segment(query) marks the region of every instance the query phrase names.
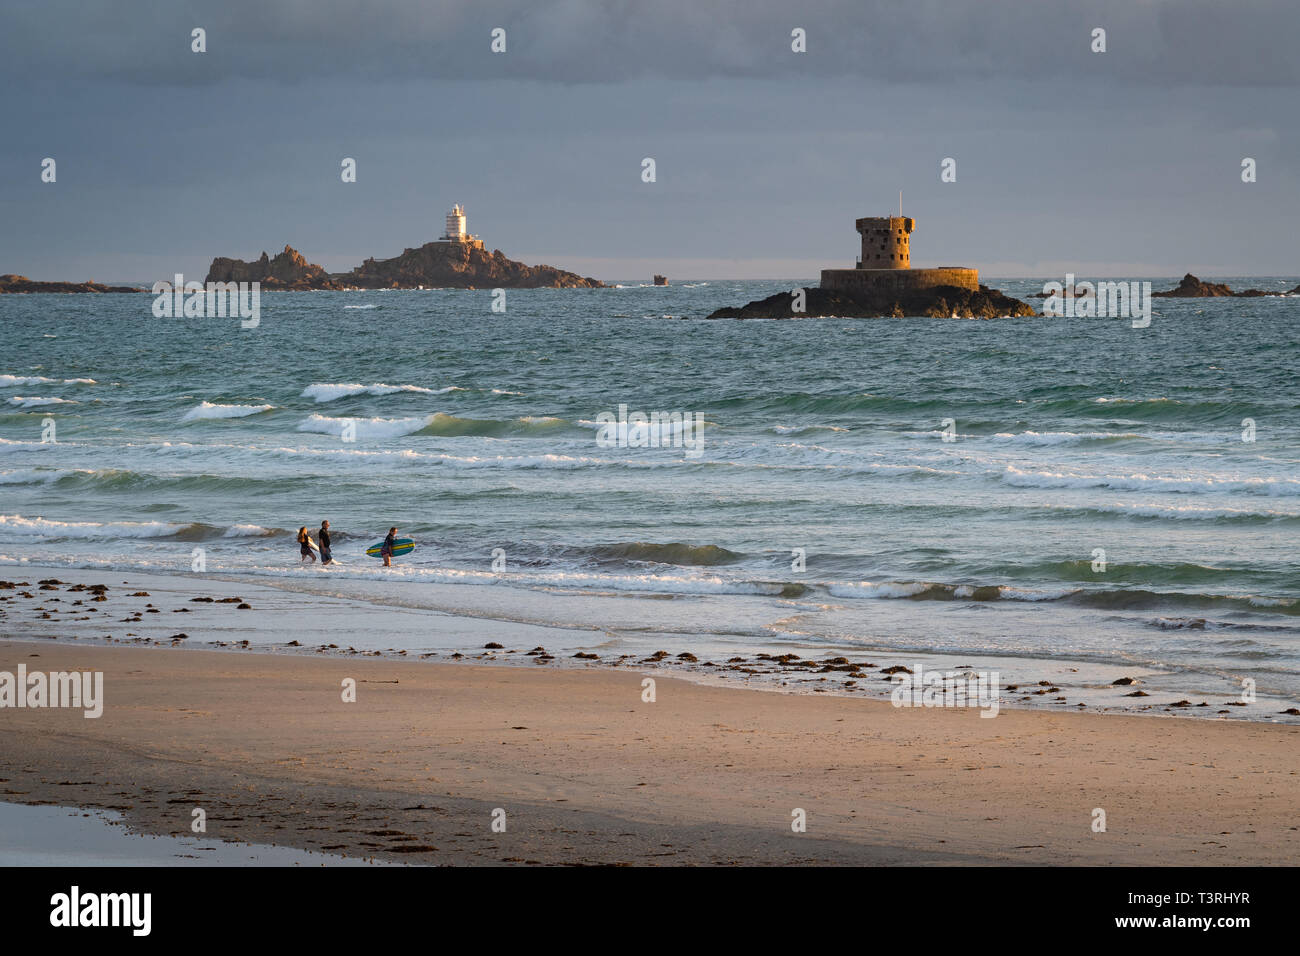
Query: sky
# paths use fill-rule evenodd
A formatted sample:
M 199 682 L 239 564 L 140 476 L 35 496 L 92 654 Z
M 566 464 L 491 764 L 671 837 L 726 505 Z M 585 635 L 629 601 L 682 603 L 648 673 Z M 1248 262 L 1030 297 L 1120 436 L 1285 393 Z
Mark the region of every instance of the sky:
M 855 218 L 903 213 L 916 218 L 911 264 L 975 266 L 987 277 L 1300 275 L 1294 224 L 1300 217 L 1300 17 L 1295 0 L 979 0 L 833 0 L 777 3 L 764 0 L 376 0 L 360 4 L 332 0 L 7 0 L 0 9 L 0 271 L 48 280 L 151 282 L 178 273 L 201 279 L 215 255 L 249 259 L 290 245 L 333 272 L 437 239 L 452 202 L 466 206 L 469 230 L 510 257 L 607 279 L 816 278 L 821 268 L 851 268 L 859 246 Z M 357 182 L 341 181 L 343 159 L 356 160 Z M 192 51 L 193 29 L 206 30 L 206 53 Z M 1255 159 L 1256 182 L 1241 181 L 1244 158 Z M 955 182 L 941 182 L 941 163 L 955 159 Z M 56 182 L 41 181 L 46 157 L 55 159 Z M 806 53 L 791 50 L 795 28 L 806 33 Z M 497 28 L 505 31 L 505 53 L 490 49 Z M 655 161 L 655 182 L 642 181 L 645 158 Z M 1097 28 L 1105 30 L 1106 52 L 1092 52 Z

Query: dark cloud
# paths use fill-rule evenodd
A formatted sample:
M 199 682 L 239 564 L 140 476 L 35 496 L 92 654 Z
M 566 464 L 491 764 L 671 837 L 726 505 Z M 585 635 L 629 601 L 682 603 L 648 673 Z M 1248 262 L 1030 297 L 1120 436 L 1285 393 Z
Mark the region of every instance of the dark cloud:
M 851 264 L 857 242 L 852 219 L 896 209 L 899 189 L 919 225 L 914 252 L 918 264 L 963 263 L 1007 274 L 1101 267 L 1112 273 L 1290 274 L 1296 270 L 1292 224 L 1300 215 L 1300 134 L 1294 126 L 1296 18 L 1284 3 L 1217 6 L 1198 0 L 1097 3 L 909 0 L 905 3 L 829 2 L 804 6 L 698 0 L 345 4 L 331 1 L 46 3 L 0 8 L 0 222 L 0 270 L 53 279 L 151 280 L 179 271 L 202 274 L 213 255 L 255 256 L 290 243 L 331 269 L 349 268 L 366 255 L 388 256 L 437 236 L 448 204 L 465 202 L 473 230 L 509 254 L 618 279 L 670 267 L 674 275 L 814 277 L 819 265 Z M 208 29 L 209 53 L 189 53 L 189 31 L 196 24 Z M 58 159 L 58 184 L 41 183 L 38 164 L 46 155 Z M 1259 161 L 1259 182 L 1241 183 L 1239 164 L 1246 155 Z M 642 184 L 639 163 L 648 155 L 658 160 L 658 183 Z M 508 53 L 489 53 L 490 29 L 508 29 Z M 958 182 L 939 183 L 939 160 L 957 158 Z M 788 51 L 794 26 L 808 29 L 808 54 Z M 1108 53 L 1088 52 L 1093 27 L 1107 29 Z M 340 182 L 341 158 L 358 160 L 358 182 Z
M 969 79 L 1023 78 L 1133 84 L 1300 86 L 1300 21 L 1294 0 L 1162 0 L 1065 3 L 1051 0 L 825 0 L 809 3 L 764 3 L 753 0 L 511 0 L 477 3 L 442 0 L 221 0 L 217 2 L 49 0 L 6 9 L 0 34 L 0 70 L 47 82 L 88 77 L 151 84 L 201 84 L 239 77 L 294 83 L 329 77 L 440 79 L 519 79 L 559 83 L 595 83 L 643 78 L 765 77 L 792 75 L 857 77 L 870 82 L 944 84 Z M 189 50 L 189 31 L 197 25 L 208 30 L 208 53 L 198 57 Z M 508 52 L 497 56 L 489 51 L 489 32 L 497 26 L 507 29 Z M 789 34 L 794 26 L 808 30 L 808 53 L 792 55 Z M 1091 29 L 1106 28 L 1108 53 L 1098 56 L 1089 49 Z

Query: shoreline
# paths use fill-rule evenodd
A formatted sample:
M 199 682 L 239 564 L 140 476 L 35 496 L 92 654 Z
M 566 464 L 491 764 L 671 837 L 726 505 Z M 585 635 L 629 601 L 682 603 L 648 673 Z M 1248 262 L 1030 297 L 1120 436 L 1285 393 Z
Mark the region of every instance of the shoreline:
M 580 590 L 541 596 L 551 620 L 522 613 L 514 606 L 540 595 L 527 589 L 457 584 L 432 585 L 347 578 L 333 583 L 326 576 L 272 577 L 215 571 L 202 573 L 0 564 L 0 639 L 119 646 L 200 647 L 288 656 L 356 657 L 510 665 L 543 664 L 557 670 L 635 669 L 656 677 L 664 673 L 707 686 L 737 686 L 785 694 L 890 700 L 893 673 L 960 671 L 999 674 L 998 709 L 1140 716 L 1179 716 L 1300 726 L 1300 716 L 1291 700 L 1262 694 L 1253 702 L 1241 702 L 1239 693 L 1193 691 L 1160 685 L 1172 672 L 1140 664 L 1090 660 L 1085 657 L 1026 657 L 758 637 L 723 642 L 717 635 L 673 630 L 674 615 L 689 614 L 692 607 L 651 592 L 612 595 Z M 628 643 L 629 627 L 649 613 L 666 625 L 639 643 Z M 88 600 L 90 587 L 103 587 L 102 600 Z
M 829 695 L 764 694 L 656 676 L 656 701 L 642 701 L 642 672 L 445 664 L 403 668 L 392 660 L 287 656 L 7 641 L 0 644 L 0 669 L 101 670 L 105 678 L 105 711 L 97 720 L 63 709 L 0 710 L 4 799 L 117 810 L 142 831 L 185 836 L 194 806 L 208 813 L 207 839 L 237 840 L 411 863 L 856 864 L 1287 864 L 1300 857 L 1295 730 L 1244 722 L 1139 721 L 1126 716 L 1005 711 L 989 721 L 968 710 L 905 708 Z M 344 679 L 356 680 L 357 702 L 343 703 L 339 689 Z M 795 808 L 807 813 L 807 833 L 790 830 Z M 1107 833 L 1091 830 L 1096 807 L 1107 812 Z M 506 811 L 507 833 L 491 829 L 498 808 Z

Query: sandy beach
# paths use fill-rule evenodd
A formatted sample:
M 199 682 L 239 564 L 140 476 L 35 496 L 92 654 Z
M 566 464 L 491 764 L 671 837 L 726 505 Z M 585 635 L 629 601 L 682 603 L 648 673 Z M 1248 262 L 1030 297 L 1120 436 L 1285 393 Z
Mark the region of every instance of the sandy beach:
M 194 808 L 205 811 L 208 837 L 419 864 L 910 864 L 1283 865 L 1300 859 L 1298 728 L 1253 721 L 1003 709 L 991 720 L 974 708 L 895 708 L 884 700 L 764 691 L 678 679 L 661 667 L 560 667 L 550 655 L 524 656 L 553 631 L 398 609 L 374 609 L 368 623 L 379 630 L 456 634 L 462 646 L 499 642 L 518 664 L 309 653 L 305 648 L 267 654 L 236 649 L 264 614 L 245 583 L 211 582 L 200 592 L 190 578 L 183 593 L 212 597 L 184 615 L 157 594 L 136 603 L 157 604 L 155 646 L 104 646 L 23 619 L 7 604 L 0 647 L 0 671 L 102 671 L 105 709 L 97 720 L 71 709 L 0 709 L 0 795 L 7 801 L 114 809 L 142 832 L 188 836 Z M 92 600 L 68 583 L 93 576 L 61 570 L 60 598 Z M 180 618 L 187 637 L 167 642 L 165 633 Z M 645 677 L 655 679 L 655 701 L 643 700 Z M 1105 811 L 1105 832 L 1094 831 L 1095 810 Z M 342 700 L 347 681 L 355 681 L 355 703 Z M 197 649 L 200 641 L 220 639 L 227 648 Z M 248 597 L 245 611 L 221 598 Z M 791 829 L 802 809 L 807 832 Z

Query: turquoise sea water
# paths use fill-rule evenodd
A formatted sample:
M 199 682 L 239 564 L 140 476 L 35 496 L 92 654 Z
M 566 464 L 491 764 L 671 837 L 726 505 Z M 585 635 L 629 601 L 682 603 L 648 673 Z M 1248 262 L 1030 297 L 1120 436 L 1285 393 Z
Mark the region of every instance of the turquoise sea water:
M 633 647 L 699 636 L 769 647 L 824 643 L 1165 667 L 1198 688 L 1253 677 L 1261 693 L 1300 696 L 1300 298 L 1155 300 L 1152 326 L 1137 331 L 1124 319 L 681 321 L 791 287 L 794 282 L 710 282 L 588 290 L 509 290 L 506 314 L 492 313 L 490 290 L 265 294 L 258 329 L 227 319 L 153 319 L 149 294 L 0 296 L 0 561 L 188 572 L 197 546 L 211 571 L 327 581 L 332 594 L 384 573 L 415 604 L 425 587 L 450 582 L 492 588 L 494 612 L 535 621 L 563 618 L 546 600 L 553 593 L 672 595 L 646 604 L 643 619 L 605 622 Z M 596 417 L 624 405 L 634 411 L 703 413 L 704 450 L 598 446 Z M 299 568 L 295 531 L 332 521 L 338 568 Z M 394 524 L 419 546 L 390 573 L 362 553 Z M 1225 280 L 1235 288 L 1291 289 L 1297 278 Z M 1020 298 L 1042 289 L 1042 279 L 990 283 Z M 1255 441 L 1243 441 L 1243 419 L 1255 422 Z M 806 551 L 806 569 L 791 567 L 795 549 Z M 57 441 L 40 441 L 49 418 Z

